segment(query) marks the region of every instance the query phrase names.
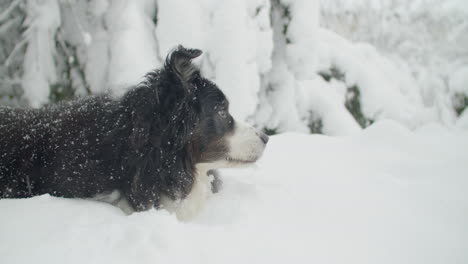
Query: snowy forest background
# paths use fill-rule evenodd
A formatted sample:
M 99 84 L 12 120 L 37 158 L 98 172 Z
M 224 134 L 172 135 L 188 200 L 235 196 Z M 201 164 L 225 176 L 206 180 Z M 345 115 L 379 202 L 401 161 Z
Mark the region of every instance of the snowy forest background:
M 203 49 L 204 55 L 197 61 L 206 77 L 216 82 L 231 100 L 231 111 L 235 116 L 247 120 L 271 134 L 287 131 L 296 131 L 337 135 L 346 135 L 366 127 L 379 119 L 392 119 L 412 129 L 434 121 L 449 126 L 468 127 L 468 2 L 464 0 L 354 0 L 232 0 L 228 1 L 206 0 L 0 0 L 0 105 L 37 107 L 49 103 L 109 90 L 117 95 L 140 81 L 145 72 L 161 66 L 167 53 L 178 44 Z

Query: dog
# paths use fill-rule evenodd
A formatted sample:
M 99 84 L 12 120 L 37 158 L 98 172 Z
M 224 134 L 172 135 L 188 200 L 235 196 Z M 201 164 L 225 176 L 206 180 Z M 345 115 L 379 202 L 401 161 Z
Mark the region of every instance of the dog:
M 181 219 L 189 219 L 199 212 L 211 191 L 210 182 L 214 179 L 207 174 L 219 168 L 244 166 L 254 163 L 261 157 L 268 141 L 268 136 L 252 127 L 234 119 L 229 112 L 229 101 L 217 85 L 201 75 L 199 68 L 191 61 L 201 55 L 203 51 L 179 46 L 169 53 L 162 68 L 147 73 L 140 83 L 130 88 L 123 96 L 116 98 L 109 93 L 86 97 L 37 109 L 0 108 L 0 198 L 25 198 L 48 193 L 53 196 L 69 198 L 90 198 L 99 195 L 118 191 L 134 211 L 143 211 L 153 208 L 164 208 L 174 212 Z

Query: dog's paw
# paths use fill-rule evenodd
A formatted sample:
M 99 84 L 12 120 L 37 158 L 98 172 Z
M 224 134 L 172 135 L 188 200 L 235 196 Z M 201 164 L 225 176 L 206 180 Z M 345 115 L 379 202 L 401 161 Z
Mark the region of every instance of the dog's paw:
M 212 193 L 218 193 L 222 188 L 223 183 L 220 176 L 219 172 L 216 170 L 210 170 L 207 172 L 207 176 L 211 178 L 212 178 L 211 183 L 211 189 Z
M 203 208 L 207 199 L 212 195 L 211 184 L 210 177 L 204 175 L 208 174 L 207 173 L 199 175 L 204 177 L 196 177 L 194 184 L 190 193 L 183 199 L 177 202 L 174 210 L 178 219 L 182 221 L 187 221 L 191 220 L 196 217 Z

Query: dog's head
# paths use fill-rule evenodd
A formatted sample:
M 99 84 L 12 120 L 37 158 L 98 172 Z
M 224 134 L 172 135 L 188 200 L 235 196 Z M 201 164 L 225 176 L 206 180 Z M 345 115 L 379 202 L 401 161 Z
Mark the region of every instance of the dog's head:
M 220 89 L 213 83 L 202 77 L 200 77 L 194 80 L 194 86 L 199 87 L 199 91 L 198 95 L 201 108 L 200 117 L 194 129 L 193 142 L 194 147 L 197 151 L 196 163 L 210 163 L 211 168 L 222 167 L 236 167 L 253 163 L 259 159 L 263 152 L 268 141 L 268 136 L 243 122 L 234 119 L 229 112 L 229 101 Z
M 162 70 L 149 73 L 142 84 L 134 90 L 137 99 L 133 102 L 132 112 L 134 123 L 131 140 L 136 149 L 148 144 L 167 149 L 185 149 L 193 164 L 208 163 L 214 168 L 239 166 L 255 162 L 262 154 L 268 141 L 268 136 L 256 130 L 250 126 L 233 118 L 229 112 L 229 101 L 221 90 L 212 82 L 202 76 L 198 67 L 192 63 L 192 59 L 196 58 L 202 54 L 202 50 L 194 49 L 189 49 L 179 46 L 168 55 L 164 66 Z
M 189 142 L 191 144 L 194 163 L 209 163 L 211 168 L 222 167 L 235 167 L 245 165 L 257 161 L 262 154 L 268 141 L 268 136 L 248 125 L 240 121 L 235 120 L 229 112 L 229 102 L 223 92 L 218 88 L 216 84 L 201 76 L 199 69 L 192 64 L 191 60 L 201 55 L 202 51 L 194 49 L 186 49 L 180 46 L 170 54 L 166 60 L 165 69 L 167 72 L 171 72 L 181 85 L 180 88 L 185 90 L 184 94 L 188 95 L 189 99 L 195 102 L 192 110 L 196 115 L 194 126 L 190 133 Z

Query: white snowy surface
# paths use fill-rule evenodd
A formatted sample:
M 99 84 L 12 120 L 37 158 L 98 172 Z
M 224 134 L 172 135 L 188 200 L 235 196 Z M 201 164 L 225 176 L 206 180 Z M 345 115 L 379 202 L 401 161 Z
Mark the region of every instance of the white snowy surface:
M 369 128 L 345 137 L 331 137 L 319 135 L 286 134 L 272 137 L 266 152 L 256 168 L 223 171 L 224 187 L 221 192 L 212 196 L 199 216 L 192 222 L 182 223 L 164 210 L 143 212 L 127 216 L 113 206 L 97 202 L 55 198 L 47 196 L 18 200 L 0 200 L 0 263 L 207 263 L 412 263 L 438 263 L 443 264 L 468 263 L 468 138 L 465 132 L 450 131 L 437 125 L 429 125 L 412 132 L 394 121 L 380 121 Z

